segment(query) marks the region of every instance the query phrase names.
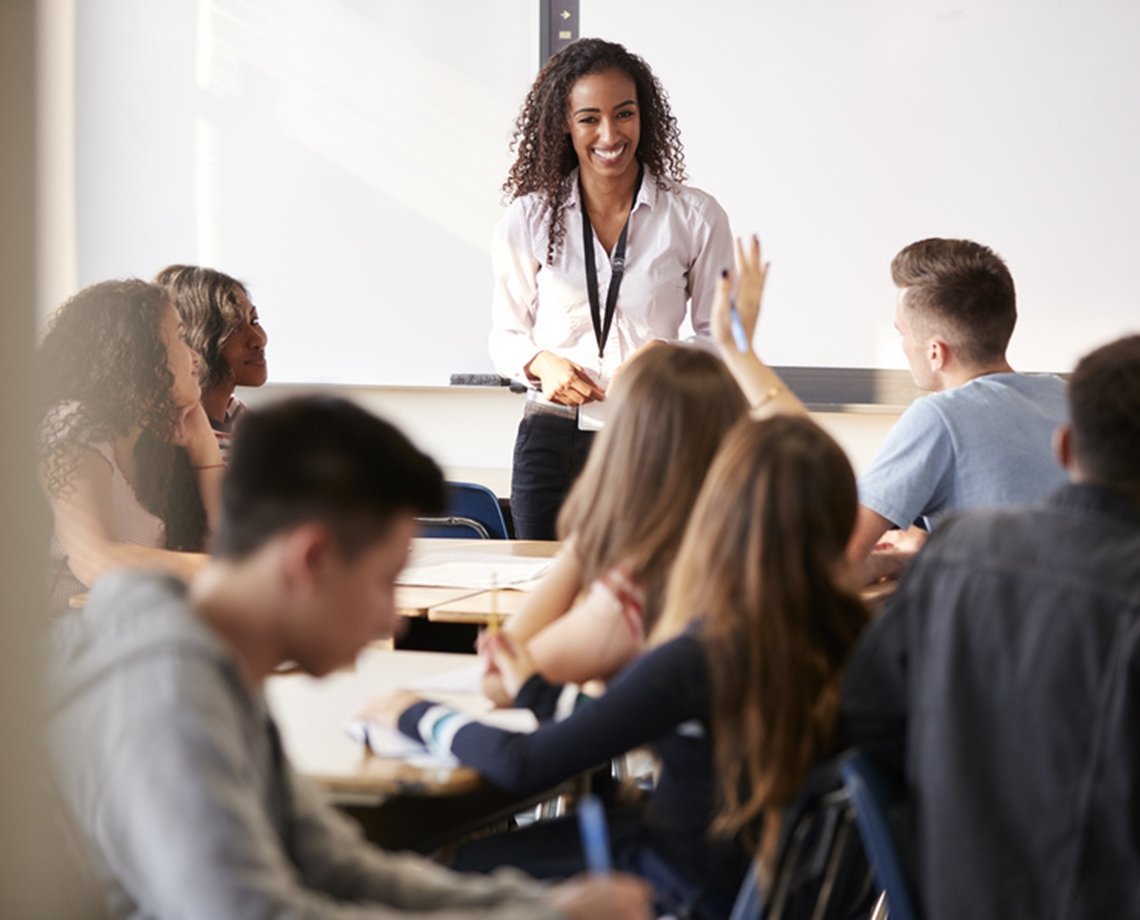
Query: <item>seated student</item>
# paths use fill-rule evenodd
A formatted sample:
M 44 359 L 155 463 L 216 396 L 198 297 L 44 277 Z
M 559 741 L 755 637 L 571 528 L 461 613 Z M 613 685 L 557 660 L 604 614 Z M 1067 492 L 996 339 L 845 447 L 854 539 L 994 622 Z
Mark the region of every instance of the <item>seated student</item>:
M 1016 321 L 1015 285 L 1004 262 L 989 248 L 966 240 L 926 239 L 905 247 L 891 262 L 892 279 L 899 288 L 895 324 L 916 386 L 933 394 L 914 402 L 899 420 L 859 480 L 860 512 L 850 551 L 852 559 L 863 567 L 867 583 L 898 573 L 913 552 L 892 549 L 871 553 L 889 528 L 907 529 L 921 517 L 928 532 L 948 511 L 1013 504 L 1039 499 L 1063 480 L 1049 450 L 1052 431 L 1065 419 L 1064 382 L 1054 375 L 1015 374 L 1006 359 L 1006 349 Z
M 559 515 L 559 528 L 566 540 L 553 565 L 520 612 L 510 618 L 504 629 L 516 640 L 526 644 L 538 670 L 553 683 L 607 679 L 639 653 L 660 612 L 664 585 L 698 492 L 723 436 L 746 411 L 745 399 L 723 363 L 709 352 L 684 344 L 660 344 L 636 355 L 616 378 L 611 391 L 608 424 L 595 441 L 584 467 Z M 484 685 L 488 695 L 503 705 L 510 700 L 492 666 Z
M 438 467 L 390 426 L 341 399 L 308 397 L 249 412 L 235 437 L 213 558 L 190 584 L 158 572 L 122 572 L 100 581 L 83 612 L 60 623 L 51 659 L 47 737 L 63 793 L 105 883 L 112 915 L 138 917 L 395 917 L 410 912 L 436 918 L 647 917 L 648 894 L 642 882 L 617 876 L 546 889 L 509 873 L 463 879 L 420 858 L 382 853 L 366 844 L 348 820 L 337 815 L 303 779 L 290 771 L 262 694 L 265 678 L 284 660 L 318 676 L 350 663 L 365 643 L 391 629 L 394 617 L 393 581 L 404 564 L 416 525 L 413 515 L 443 506 L 443 480 Z
M 856 649 L 844 688 L 844 723 L 849 739 L 883 755 L 905 776 L 912 804 L 921 916 L 928 918 L 1095 918 L 1140 916 L 1140 839 L 1136 833 L 1140 788 L 1140 335 L 1096 349 L 1079 363 L 1069 381 L 1070 424 L 1060 429 L 1055 447 L 1071 481 L 1037 505 L 966 513 L 941 524 L 903 576 L 893 601 Z
M 668 584 L 666 607 L 647 651 L 620 673 L 597 700 L 576 700 L 575 688 L 554 686 L 534 671 L 525 649 L 503 631 L 486 642 L 518 706 L 531 708 L 543 719 L 570 709 L 573 714 L 522 735 L 484 725 L 404 692 L 374 703 L 370 715 L 472 766 L 499 788 L 520 794 L 543 790 L 641 744 L 651 743 L 661 762 L 658 783 L 643 807 L 610 815 L 615 864 L 652 880 L 666 911 L 685 903 L 695 918 L 726 917 L 753 856 L 749 842 L 759 831 L 765 857 L 773 855 L 782 809 L 792 800 L 816 759 L 830 752 L 838 705 L 838 675 L 868 615 L 850 586 L 845 551 L 856 514 L 855 478 L 843 452 L 806 417 L 777 416 L 759 421 L 744 419 L 727 435 L 701 490 Z M 474 842 L 460 849 L 456 865 L 480 869 L 506 862 L 543 876 L 561 877 L 582 867 L 573 817 Z
M 504 628 L 514 640 L 524 641 L 539 673 L 554 683 L 608 679 L 639 653 L 660 612 L 664 585 L 701 484 L 726 431 L 743 415 L 748 405 L 723 364 L 692 346 L 659 344 L 636 355 L 613 383 L 609 423 L 597 439 L 560 515 L 559 526 L 566 542 L 548 575 Z M 731 280 L 725 272 L 715 291 L 712 327 L 730 368 L 748 367 L 737 379 L 756 395 L 757 412 L 804 411 L 802 405 L 750 351 L 738 352 L 730 328 Z M 736 302 L 750 342 L 756 325 L 767 266 L 762 264 L 755 236 L 747 252 L 738 244 L 739 277 Z M 511 701 L 492 665 L 483 686 L 489 696 L 503 706 Z
M 51 611 L 66 611 L 70 598 L 83 593 L 105 572 L 124 566 L 155 566 L 185 576 L 202 566 L 205 541 L 216 520 L 223 463 L 207 418 L 199 402 L 198 357 L 184 341 L 182 325 L 166 291 L 154 284 L 132 280 L 103 282 L 79 292 L 56 311 L 36 356 L 42 373 L 40 397 L 45 408 L 38 447 L 41 475 L 53 516 Z
M 245 286 L 231 277 L 213 269 L 195 266 L 171 265 L 159 272 L 154 281 L 168 290 L 185 326 L 187 342 L 200 355 L 204 365 L 201 400 L 219 443 L 223 459 L 227 459 L 233 425 L 246 406 L 233 394 L 236 386 L 261 387 L 267 380 L 266 352 L 267 335 Z

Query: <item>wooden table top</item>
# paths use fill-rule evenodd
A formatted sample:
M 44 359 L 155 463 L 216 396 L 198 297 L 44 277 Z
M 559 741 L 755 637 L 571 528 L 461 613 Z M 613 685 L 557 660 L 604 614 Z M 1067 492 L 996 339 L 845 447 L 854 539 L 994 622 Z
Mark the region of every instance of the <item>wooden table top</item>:
M 460 766 L 422 765 L 405 760 L 378 757 L 343 731 L 344 723 L 354 718 L 366 701 L 397 689 L 405 688 L 419 679 L 470 666 L 474 656 L 458 654 L 393 650 L 370 647 L 361 654 L 356 667 L 318 679 L 300 673 L 273 675 L 266 683 L 267 702 L 280 728 L 285 750 L 295 768 L 329 792 L 379 796 L 402 795 L 439 796 L 455 795 L 474 790 L 483 783 L 475 770 Z M 468 711 L 488 711 L 492 703 L 479 694 L 430 694 L 426 694 Z
M 557 541 L 485 540 L 463 540 L 436 538 L 417 538 L 413 542 L 409 563 L 414 564 L 428 564 L 433 556 L 452 558 L 456 556 L 470 557 L 476 561 L 480 556 L 493 557 L 514 556 L 528 558 L 553 558 L 560 545 Z M 399 614 L 408 617 L 428 617 L 433 609 L 446 607 L 473 595 L 484 593 L 482 586 L 466 587 L 449 587 L 426 585 L 406 585 L 398 584 L 396 588 L 396 607 Z M 509 593 L 524 594 L 504 589 L 499 594 L 504 597 Z M 459 619 L 452 622 L 467 622 L 469 619 Z

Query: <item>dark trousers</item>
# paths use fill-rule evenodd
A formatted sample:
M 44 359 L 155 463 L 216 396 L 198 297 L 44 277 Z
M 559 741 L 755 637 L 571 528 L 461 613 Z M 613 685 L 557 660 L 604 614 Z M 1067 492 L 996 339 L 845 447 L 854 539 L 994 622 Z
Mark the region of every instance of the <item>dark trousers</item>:
M 550 414 L 528 402 L 526 410 L 518 428 L 514 450 L 511 487 L 511 509 L 516 537 L 520 539 L 543 540 L 557 540 L 556 526 L 558 514 L 569 489 L 582 468 L 594 439 L 594 432 L 578 430 L 576 419 Z

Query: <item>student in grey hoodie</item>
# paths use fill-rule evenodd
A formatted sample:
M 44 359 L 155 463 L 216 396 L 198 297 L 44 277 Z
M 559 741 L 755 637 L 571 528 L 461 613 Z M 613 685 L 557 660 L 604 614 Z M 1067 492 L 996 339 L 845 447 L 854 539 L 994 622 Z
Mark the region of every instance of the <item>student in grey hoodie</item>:
M 396 917 L 410 913 L 433 918 L 648 917 L 650 892 L 642 882 L 617 875 L 546 887 L 506 869 L 488 877 L 460 876 L 415 856 L 385 853 L 370 846 L 289 767 L 262 692 L 264 679 L 285 659 L 318 676 L 352 661 L 362 645 L 391 628 L 394 615 L 393 586 L 415 531 L 414 514 L 434 511 L 443 504 L 442 473 L 395 429 L 344 400 L 308 397 L 249 412 L 234 442 L 213 558 L 189 585 L 170 575 L 137 571 L 109 574 L 97 583 L 85 609 L 58 623 L 53 639 L 47 736 L 59 784 L 107 894 L 110 911 L 116 917 Z

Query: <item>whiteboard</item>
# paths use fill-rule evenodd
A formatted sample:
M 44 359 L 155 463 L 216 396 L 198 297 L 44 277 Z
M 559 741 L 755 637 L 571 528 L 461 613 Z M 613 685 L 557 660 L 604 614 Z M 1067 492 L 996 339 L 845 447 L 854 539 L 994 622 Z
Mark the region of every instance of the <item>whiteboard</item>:
M 77 260 L 81 283 L 128 275 L 150 276 L 171 261 L 211 265 L 247 281 L 269 333 L 271 380 L 282 382 L 443 386 L 451 373 L 489 371 L 490 232 L 501 210 L 512 125 L 537 67 L 538 4 L 527 0 L 163 0 L 85 0 L 76 4 Z M 742 2 L 581 0 L 581 33 L 618 40 L 650 62 L 667 89 L 682 130 L 691 182 L 718 197 L 738 233 L 759 232 L 773 265 L 761 333 L 761 352 L 771 363 L 815 367 L 905 367 L 894 329 L 889 260 L 902 245 L 925 236 L 962 236 L 991 245 L 1008 261 L 1018 287 L 1020 316 L 1009 357 L 1020 370 L 1066 370 L 1088 348 L 1140 326 L 1140 117 L 1140 5 L 1129 0 L 763 0 Z

